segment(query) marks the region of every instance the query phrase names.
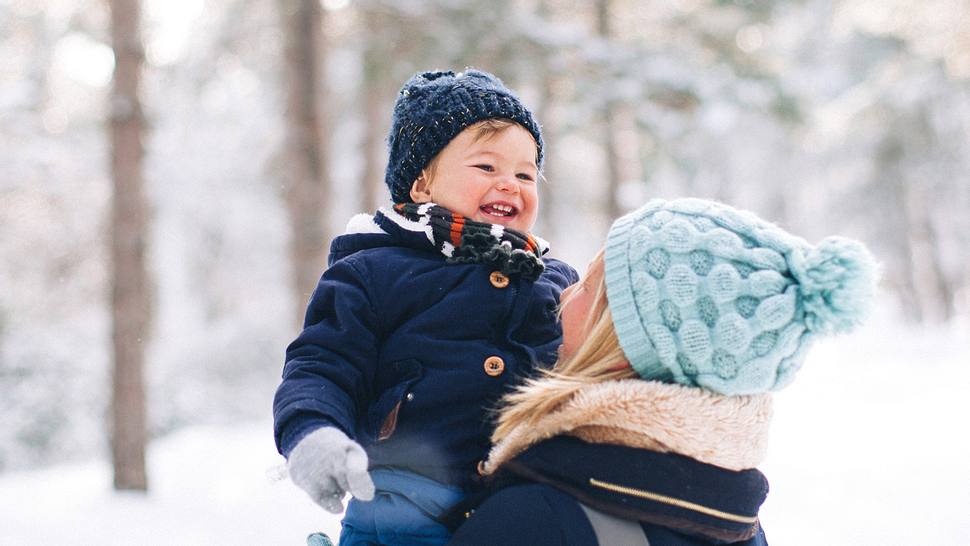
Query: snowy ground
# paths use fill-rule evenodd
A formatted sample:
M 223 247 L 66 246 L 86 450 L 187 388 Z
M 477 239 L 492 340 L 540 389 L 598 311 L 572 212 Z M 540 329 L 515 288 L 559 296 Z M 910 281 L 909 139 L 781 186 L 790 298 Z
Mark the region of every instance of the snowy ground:
M 67 544 L 89 546 L 174 545 L 303 545 L 307 534 L 313 530 L 339 531 L 339 518 L 322 511 L 288 481 L 274 479 L 281 461 L 273 445 L 270 421 L 227 428 L 193 428 L 154 442 L 149 453 L 150 492 L 146 495 L 112 493 L 110 465 L 101 462 L 53 468 L 41 471 L 0 476 L 0 545 Z
M 772 488 L 762 514 L 769 541 L 779 545 L 813 544 L 850 545 L 970 545 L 970 448 L 966 420 L 970 413 L 970 324 L 962 323 L 942 331 L 915 331 L 888 324 L 874 324 L 861 336 L 835 340 L 817 347 L 794 384 L 778 394 L 767 463 L 763 467 Z
M 970 448 L 965 421 L 970 412 L 970 325 L 964 323 L 942 330 L 918 331 L 877 322 L 860 335 L 819 345 L 793 386 L 778 395 L 770 454 L 763 468 L 773 487 L 761 516 L 772 545 L 970 545 Z M 77 545 L 300 545 L 311 530 L 337 533 L 339 519 L 320 510 L 287 481 L 272 479 L 280 460 L 272 445 L 269 421 L 224 428 L 193 428 L 156 441 L 150 449 L 150 494 L 114 494 L 110 488 L 110 468 L 99 462 L 0 476 L 0 545 L 66 544 Z

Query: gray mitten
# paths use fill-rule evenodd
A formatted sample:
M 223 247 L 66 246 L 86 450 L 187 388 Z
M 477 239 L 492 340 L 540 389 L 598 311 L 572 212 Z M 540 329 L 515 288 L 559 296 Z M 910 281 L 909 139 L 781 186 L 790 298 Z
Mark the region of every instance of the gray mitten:
M 331 513 L 338 514 L 343 511 L 342 500 L 346 492 L 361 500 L 370 500 L 374 497 L 375 487 L 367 471 L 368 463 L 367 455 L 363 448 L 337 428 L 331 427 L 323 427 L 312 432 L 303 438 L 290 453 L 287 464 L 288 472 L 292 481 L 301 488 L 318 504 Z

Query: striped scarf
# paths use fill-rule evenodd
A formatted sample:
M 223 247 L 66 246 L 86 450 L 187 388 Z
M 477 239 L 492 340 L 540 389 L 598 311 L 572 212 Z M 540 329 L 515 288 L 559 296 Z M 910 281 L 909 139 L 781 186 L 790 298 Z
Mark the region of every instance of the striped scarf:
M 540 257 L 550 249 L 548 243 L 530 234 L 508 229 L 501 225 L 474 221 L 434 203 L 399 203 L 394 205 L 394 210 L 408 220 L 424 226 L 428 235 L 435 247 L 447 257 L 448 263 L 482 263 L 495 268 L 507 275 L 519 275 L 528 280 L 536 280 L 546 267 Z

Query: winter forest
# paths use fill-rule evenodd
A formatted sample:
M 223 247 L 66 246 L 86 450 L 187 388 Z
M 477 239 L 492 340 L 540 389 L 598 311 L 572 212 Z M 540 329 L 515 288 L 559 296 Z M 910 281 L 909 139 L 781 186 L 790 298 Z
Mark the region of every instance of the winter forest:
M 270 418 L 285 347 L 298 331 L 306 301 L 326 263 L 327 245 L 353 215 L 390 203 L 383 181 L 391 106 L 401 84 L 417 70 L 479 68 L 498 74 L 532 108 L 543 127 L 547 155 L 537 233 L 552 243 L 552 253 L 583 271 L 615 218 L 654 197 L 701 196 L 746 208 L 813 241 L 839 233 L 865 241 L 882 264 L 880 306 L 864 333 L 823 346 L 804 368 L 805 378 L 780 394 L 767 473 L 773 491 L 763 513 L 768 540 L 778 544 L 966 544 L 970 445 L 957 430 L 970 376 L 970 0 L 0 0 L 0 454 L 0 545 L 59 539 L 78 544 L 298 544 L 313 530 L 335 531 L 337 523 L 278 475 Z

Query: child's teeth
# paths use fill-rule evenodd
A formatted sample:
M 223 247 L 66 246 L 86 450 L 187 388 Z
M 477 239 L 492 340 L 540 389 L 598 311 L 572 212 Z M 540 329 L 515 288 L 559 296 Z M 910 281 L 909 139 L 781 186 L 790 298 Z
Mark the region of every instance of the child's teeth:
M 507 217 L 514 214 L 515 209 L 512 205 L 494 204 L 489 204 L 481 207 L 482 211 L 490 215 L 502 217 Z

